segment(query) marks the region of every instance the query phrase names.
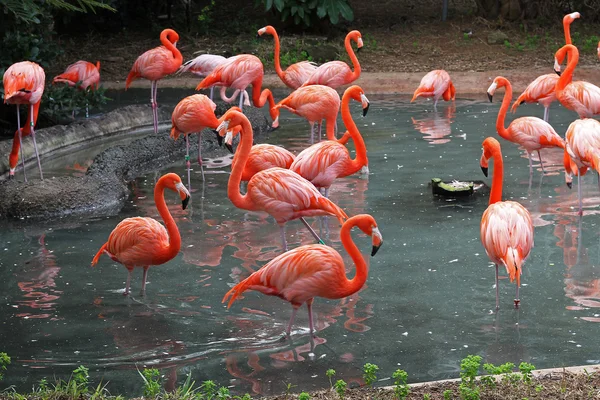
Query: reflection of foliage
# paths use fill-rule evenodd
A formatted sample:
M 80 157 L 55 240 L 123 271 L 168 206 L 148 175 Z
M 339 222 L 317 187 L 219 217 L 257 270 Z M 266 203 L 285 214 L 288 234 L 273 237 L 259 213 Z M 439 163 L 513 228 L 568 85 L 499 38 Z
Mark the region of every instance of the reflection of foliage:
M 281 16 L 282 22 L 292 18 L 294 24 L 299 25 L 311 26 L 317 18 L 321 19 L 328 17 L 330 22 L 334 25 L 340 23 L 340 14 L 346 21 L 351 21 L 355 18 L 352 9 L 348 3 L 348 0 L 263 0 L 267 11 L 272 10 Z
M 67 85 L 52 85 L 46 87 L 42 100 L 41 113 L 50 119 L 57 123 L 67 120 L 73 115 L 77 115 L 81 110 L 85 111 L 86 105 L 90 108 L 100 108 L 110 99 L 105 96 L 105 88 L 101 86 L 94 90 L 89 89 L 83 90 Z

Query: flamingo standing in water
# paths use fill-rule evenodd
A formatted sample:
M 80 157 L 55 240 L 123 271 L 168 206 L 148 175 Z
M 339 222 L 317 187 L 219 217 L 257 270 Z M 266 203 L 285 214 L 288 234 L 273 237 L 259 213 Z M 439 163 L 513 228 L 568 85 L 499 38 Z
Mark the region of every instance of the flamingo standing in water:
M 311 144 L 314 143 L 315 123 L 318 125 L 318 138 L 320 141 L 321 135 L 321 121 L 325 118 L 326 126 L 326 133 L 329 140 L 335 140 L 335 126 L 337 117 L 340 107 L 340 97 L 336 90 L 330 87 L 323 85 L 312 85 L 299 88 L 275 105 L 278 114 L 281 107 L 308 120 L 311 127 Z
M 137 58 L 126 80 L 126 89 L 130 87 L 131 82 L 141 77 L 151 81 L 151 103 L 153 111 L 154 125 L 154 133 L 158 133 L 157 89 L 158 80 L 177 71 L 181 66 L 183 59 L 182 55 L 176 47 L 179 36 L 173 29 L 166 29 L 161 32 L 160 40 L 163 45 L 147 51 Z
M 282 147 L 270 144 L 258 144 L 252 146 L 250 153 L 242 171 L 241 180 L 243 182 L 248 182 L 257 173 L 264 170 L 277 167 L 278 168 L 289 169 L 295 158 L 294 154 Z M 229 130 L 233 130 L 234 135 L 239 133 L 241 126 L 239 125 L 236 127 L 229 126 Z M 233 152 L 230 142 L 224 145 Z
M 543 120 L 536 117 L 523 117 L 513 120 L 507 128 L 505 128 L 505 119 L 507 110 L 512 99 L 512 87 L 509 81 L 501 76 L 497 76 L 486 92 L 491 103 L 496 89 L 505 86 L 505 92 L 502 104 L 499 111 L 496 123 L 496 129 L 499 135 L 504 139 L 520 145 L 525 148 L 528 154 L 530 171 L 530 176 L 533 176 L 533 169 L 531 152 L 537 151 L 542 169 L 545 174 L 541 156 L 539 151 L 541 148 L 554 147 L 565 148 L 564 140 L 556 133 L 552 126 Z
M 217 129 L 222 135 L 226 131 L 225 143 L 231 147 L 233 133 L 228 130 L 229 126 L 241 125 L 241 142 L 234 157 L 231 174 L 228 184 L 228 197 L 235 206 L 242 209 L 254 211 L 263 211 L 272 215 L 280 227 L 283 249 L 287 252 L 287 243 L 285 235 L 285 223 L 291 220 L 299 218 L 309 230 L 316 240 L 323 243 L 319 237 L 304 219 L 304 217 L 316 216 L 335 215 L 341 223 L 348 217 L 342 209 L 331 201 L 323 196 L 319 192 L 311 183 L 294 172 L 283 168 L 272 168 L 258 172 L 248 182 L 246 195 L 242 195 L 240 191 L 241 177 L 252 147 L 253 135 L 251 124 L 242 112 L 235 110 L 229 110 L 220 118 L 221 124 Z
M 549 108 L 552 102 L 556 101 L 556 92 L 555 88 L 559 78 L 558 74 L 552 73 L 541 75 L 529 84 L 525 90 L 517 99 L 513 104 L 511 109 L 513 113 L 516 112 L 517 107 L 523 103 L 540 103 L 544 108 L 544 121 L 548 122 Z M 575 19 L 580 18 L 580 14 L 577 11 L 564 16 L 563 21 L 563 25 L 566 44 L 571 44 L 570 25 Z
M 228 58 L 225 62 L 216 67 L 211 73 L 198 84 L 195 90 L 199 90 L 213 86 L 226 86 L 243 91 L 252 83 L 252 101 L 255 107 L 262 108 L 268 100 L 270 114 L 273 120 L 272 127 L 277 129 L 278 125 L 278 113 L 274 108 L 275 104 L 272 92 L 268 89 L 261 90 L 264 73 L 263 65 L 259 58 L 253 55 L 245 54 L 240 55 Z M 243 95 L 240 99 L 239 109 L 243 109 Z
M 90 62 L 80 60 L 68 66 L 66 70 L 61 74 L 54 77 L 52 82 L 53 84 L 60 83 L 65 83 L 72 87 L 75 86 L 82 90 L 86 90 L 89 86 L 93 90 L 97 89 L 100 81 L 100 63 L 98 60 L 95 65 Z M 86 106 L 86 118 L 89 118 L 89 111 L 87 103 Z
M 578 178 L 579 215 L 583 215 L 582 202 L 581 176 L 585 174 L 588 168 L 596 170 L 599 174 L 599 189 L 600 187 L 600 122 L 594 119 L 588 118 L 576 120 L 570 124 L 565 135 L 566 142 L 565 159 L 565 165 L 569 159 L 576 165 L 571 166 L 570 170 L 575 172 Z M 569 180 L 566 181 L 570 188 Z M 564 166 L 568 170 L 566 165 Z
M 128 271 L 128 276 L 124 295 L 128 295 L 130 291 L 130 282 L 132 273 L 135 267 L 143 267 L 143 273 L 142 294 L 145 291 L 148 267 L 163 264 L 174 258 L 178 254 L 181 244 L 181 238 L 176 224 L 168 209 L 164 199 L 164 190 L 168 189 L 179 193 L 182 203 L 182 209 L 186 208 L 190 198 L 190 194 L 181 181 L 180 177 L 172 172 L 162 176 L 156 184 L 154 191 L 154 200 L 159 213 L 165 223 L 166 228 L 153 218 L 143 217 L 127 218 L 120 222 L 111 233 L 107 241 L 100 249 L 92 260 L 92 266 L 96 265 L 101 255 L 105 253 L 113 260 L 124 265 Z
M 277 296 L 291 303 L 293 310 L 286 332 L 287 337 L 291 334 L 291 330 L 297 311 L 302 304 L 306 303 L 309 317 L 309 328 L 312 336 L 314 329 L 314 324 L 312 312 L 312 305 L 315 297 L 321 297 L 331 299 L 340 299 L 352 295 L 362 288 L 368 277 L 368 265 L 352 239 L 350 234 L 353 227 L 357 227 L 372 238 L 372 247 L 371 256 L 375 255 L 384 241 L 373 216 L 362 214 L 349 218 L 342 226 L 340 236 L 342 244 L 356 265 L 356 276 L 349 280 L 346 275 L 346 268 L 340 253 L 331 247 L 320 244 L 304 245 L 286 252 L 278 256 L 235 286 L 225 294 L 222 303 L 228 300 L 228 309 L 238 297 L 247 290 L 255 290 L 267 295 Z
M 487 255 L 495 265 L 496 309 L 499 309 L 498 265 L 504 265 L 512 283 L 516 278 L 516 297 L 514 301 L 515 308 L 518 308 L 520 301 L 519 296 L 520 278 L 523 263 L 528 256 L 533 245 L 534 233 L 533 224 L 529 211 L 518 202 L 510 201 L 502 201 L 503 169 L 503 162 L 500 144 L 496 139 L 489 137 L 483 141 L 483 152 L 480 161 L 480 165 L 485 176 L 488 177 L 488 162 L 489 158 L 494 158 L 494 167 L 489 205 L 482 217 L 480 230 L 481 240 Z
M 572 81 L 573 73 L 579 59 L 579 54 L 578 49 L 574 46 L 569 44 L 564 46 L 555 53 L 555 70 L 560 65 L 568 53 L 567 66 L 561 75 L 556 85 L 556 96 L 563 106 L 577 113 L 580 118 L 588 118 L 600 113 L 600 87 L 584 81 Z
M 285 71 L 281 69 L 280 60 L 280 43 L 278 34 L 273 26 L 269 25 L 258 30 L 258 35 L 268 34 L 274 36 L 274 61 L 275 71 L 285 85 L 292 89 L 298 89 L 315 71 L 318 67 L 313 62 L 303 61 L 290 65 Z
M 45 85 L 45 72 L 38 64 L 27 61 L 23 61 L 11 65 L 5 72 L 3 77 L 4 95 L 4 102 L 7 104 L 15 104 L 17 107 L 17 119 L 18 127 L 13 140 L 12 149 L 9 158 L 9 178 L 13 178 L 18 161 L 20 150 L 25 183 L 27 182 L 22 147 L 22 136 L 31 135 L 36 156 L 41 179 L 43 180 L 43 174 L 37 146 L 35 138 L 35 132 L 34 128 L 37 118 L 40 104 Z M 26 125 L 23 129 L 21 128 L 19 107 L 22 103 L 29 105 Z
M 434 101 L 434 109 L 437 109 L 437 102 L 441 96 L 446 101 L 455 100 L 455 88 L 448 73 L 444 70 L 433 70 L 426 74 L 422 79 L 418 87 L 415 91 L 411 100 L 412 103 L 419 97 L 433 97 Z
M 328 197 L 329 188 L 335 179 L 351 175 L 368 165 L 367 150 L 363 139 L 350 113 L 349 104 L 351 99 L 362 102 L 363 116 L 368 112 L 369 102 L 360 86 L 354 85 L 345 90 L 342 100 L 342 119 L 355 145 L 356 157 L 352 159 L 347 148 L 335 140 L 328 140 L 312 145 L 298 154 L 290 169 L 311 182 L 318 188 L 325 188 L 325 197 Z
M 353 30 L 346 35 L 345 42 L 345 47 L 348 54 L 354 67 L 354 71 L 352 71 L 349 65 L 341 61 L 332 61 L 325 63 L 318 67 L 310 77 L 301 86 L 315 85 L 315 84 L 328 86 L 334 88 L 352 83 L 360 77 L 361 68 L 357 58 L 352 48 L 351 41 L 355 41 L 359 50 L 363 45 L 361 34 L 358 30 Z
M 190 72 L 203 78 L 207 76 L 219 65 L 225 62 L 227 60 L 224 56 L 209 54 L 202 54 L 193 59 L 182 64 L 178 72 L 179 73 Z M 228 103 L 232 103 L 240 92 L 240 91 L 236 89 L 231 97 L 227 97 L 226 92 L 226 87 L 222 85 L 220 92 L 221 99 Z M 244 90 L 241 95 L 245 95 L 244 105 L 250 106 L 248 93 Z M 210 86 L 210 100 L 213 100 L 214 86 Z

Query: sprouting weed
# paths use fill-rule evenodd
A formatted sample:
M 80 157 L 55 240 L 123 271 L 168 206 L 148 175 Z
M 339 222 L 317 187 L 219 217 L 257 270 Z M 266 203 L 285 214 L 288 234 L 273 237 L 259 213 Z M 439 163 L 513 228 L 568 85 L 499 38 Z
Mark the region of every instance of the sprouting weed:
M 144 381 L 144 391 L 143 393 L 144 397 L 155 398 L 160 392 L 160 381 L 159 383 L 160 376 L 160 372 L 156 369 L 144 369 L 140 374 Z
M 298 396 L 298 400 L 310 400 L 310 395 L 306 392 L 301 392 Z
M 445 390 L 443 393 L 443 399 L 446 400 L 451 400 L 452 398 L 452 391 L 450 390 Z
M 365 381 L 365 382 L 368 386 L 372 386 L 376 381 L 377 379 L 376 374 L 379 369 L 377 365 L 369 363 L 365 363 L 363 367 L 363 377 Z
M 0 352 L 0 381 L 2 381 L 4 376 L 4 372 L 2 372 L 7 370 L 7 366 L 11 363 L 11 359 L 8 355 L 8 354 L 4 352 Z
M 523 381 L 528 384 L 531 383 L 532 375 L 532 371 L 536 369 L 534 365 L 525 362 L 521 362 L 519 366 L 519 371 L 521 372 Z
M 408 376 L 407 372 L 401 369 L 397 369 L 393 374 L 392 377 L 394 380 L 394 386 L 395 384 L 394 391 L 398 400 L 402 400 L 406 398 L 410 392 L 409 385 L 408 387 L 407 380 Z
M 330 384 L 331 388 L 333 388 L 332 377 L 335 376 L 336 372 L 334 369 L 328 369 L 326 372 L 326 376 L 328 377 Z
M 343 380 L 339 380 L 335 382 L 334 387 L 334 388 L 341 400 L 343 400 L 344 399 L 347 386 L 347 383 Z
M 206 380 L 201 384 L 200 388 L 202 392 L 202 397 L 207 400 L 212 400 L 215 396 L 217 393 L 217 386 L 214 381 L 210 380 Z

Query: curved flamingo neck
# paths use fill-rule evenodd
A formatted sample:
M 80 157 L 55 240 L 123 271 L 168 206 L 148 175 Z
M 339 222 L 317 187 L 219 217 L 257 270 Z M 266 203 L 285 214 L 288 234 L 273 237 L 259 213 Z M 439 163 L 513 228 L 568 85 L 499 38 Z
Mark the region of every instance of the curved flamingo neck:
M 576 66 L 578 62 L 579 57 L 579 53 L 576 47 L 570 44 L 563 47 L 567 53 L 567 66 L 559 78 L 556 87 L 556 92 L 562 91 L 572 80 L 573 73 Z
M 253 134 L 252 127 L 247 118 L 241 118 L 241 129 L 240 133 L 241 137 L 240 144 L 236 151 L 232 164 L 232 171 L 228 183 L 227 194 L 229 199 L 236 207 L 244 209 L 252 209 L 248 195 L 242 195 L 240 191 L 240 185 L 243 171 L 249 157 L 253 142 Z
M 168 38 L 168 32 L 163 31 L 161 34 L 160 39 L 162 45 L 172 52 L 174 58 L 180 65 L 183 61 L 183 58 L 181 53 L 176 47 Z
M 503 100 L 499 112 L 496 123 L 496 128 L 499 135 L 506 140 L 510 140 L 510 136 L 507 129 L 505 127 L 505 120 L 506 114 L 510 104 L 512 97 L 512 87 L 508 79 L 503 81 L 499 81 L 504 83 L 505 89 Z
M 274 64 L 275 70 L 280 79 L 284 82 L 285 82 L 285 74 L 281 67 L 280 60 L 280 42 L 279 37 L 276 31 L 274 29 L 272 30 L 268 30 L 268 33 L 272 34 L 272 35 L 274 39 Z
M 278 116 L 277 110 L 275 110 L 275 102 L 272 93 L 269 89 L 264 89 L 261 93 L 262 83 L 263 78 L 261 74 L 261 76 L 255 80 L 252 84 L 252 100 L 255 107 L 262 108 L 268 100 L 269 104 L 269 112 L 272 119 L 275 120 Z
M 343 287 L 338 294 L 345 297 L 355 293 L 363 287 L 367 279 L 369 269 L 368 265 L 351 237 L 351 231 L 353 227 L 358 225 L 358 220 L 348 220 L 343 225 L 340 232 L 340 237 L 344 248 L 352 259 L 356 267 L 356 272 L 355 277 L 349 280 L 347 278 L 342 282 Z
M 350 95 L 344 95 L 342 99 L 342 119 L 347 130 L 355 145 L 356 156 L 352 161 L 352 167 L 357 171 L 363 166 L 367 164 L 367 150 L 363 139 L 350 113 L 349 104 L 351 97 Z M 343 139 L 346 134 L 344 134 Z
M 490 205 L 500 201 L 502 201 L 503 177 L 503 160 L 501 152 L 499 148 L 493 148 L 492 151 L 492 157 L 494 160 L 492 184 L 489 203 Z
M 572 42 L 570 32 L 570 26 L 573 21 L 572 19 L 568 18 L 564 18 L 563 21 L 563 27 L 564 31 L 565 39 L 566 44 L 572 44 Z
M 165 184 L 163 180 L 159 180 L 154 189 L 154 200 L 158 211 L 165 224 L 165 226 L 169 236 L 169 244 L 165 252 L 159 256 L 161 263 L 163 263 L 173 258 L 179 252 L 181 245 L 181 239 L 179 231 L 173 218 L 169 211 L 164 198 Z
M 351 43 L 351 39 L 348 35 L 345 39 L 345 47 L 348 54 L 352 62 L 354 69 L 351 76 L 351 81 L 353 81 L 359 78 L 361 73 L 361 68 L 359 62 L 353 49 Z

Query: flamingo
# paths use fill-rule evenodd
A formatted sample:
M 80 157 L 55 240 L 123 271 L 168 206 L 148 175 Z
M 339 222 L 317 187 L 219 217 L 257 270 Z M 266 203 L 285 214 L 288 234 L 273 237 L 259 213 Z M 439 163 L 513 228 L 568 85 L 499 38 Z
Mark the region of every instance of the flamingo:
M 544 108 L 544 121 L 548 122 L 549 112 L 549 108 L 552 102 L 556 101 L 556 93 L 555 88 L 559 78 L 556 73 L 541 75 L 529 84 L 525 90 L 517 99 L 513 104 L 511 109 L 513 113 L 516 112 L 517 107 L 523 103 L 540 103 Z M 566 44 L 571 44 L 570 27 L 571 23 L 576 19 L 581 17 L 577 11 L 564 16 L 563 21 L 563 25 Z
M 349 104 L 351 98 L 362 103 L 363 113 L 365 115 L 369 107 L 369 102 L 360 86 L 354 85 L 345 90 L 342 100 L 342 118 L 350 136 L 354 142 L 356 151 L 356 157 L 352 159 L 347 148 L 336 141 L 328 140 L 312 145 L 298 154 L 290 169 L 311 182 L 318 188 L 325 188 L 325 197 L 328 197 L 329 188 L 336 178 L 343 177 L 356 173 L 368 164 L 366 147 L 363 139 L 350 113 Z
M 316 84 L 329 86 L 335 89 L 340 86 L 352 83 L 360 77 L 361 69 L 360 65 L 351 45 L 351 41 L 355 41 L 359 50 L 363 45 L 361 34 L 358 30 L 353 30 L 346 35 L 345 42 L 345 47 L 354 67 L 354 72 L 345 62 L 339 61 L 331 61 L 323 64 L 317 68 L 307 81 L 305 81 L 301 86 L 307 86 Z
M 189 134 L 198 132 L 198 156 L 197 160 L 201 170 L 202 180 L 204 180 L 204 173 L 202 164 L 201 149 L 201 131 L 206 128 L 217 129 L 219 122 L 214 112 L 216 108 L 216 104 L 206 96 L 202 94 L 197 94 L 186 97 L 179 102 L 172 113 L 172 127 L 170 135 L 173 139 L 177 140 L 180 134 L 184 134 L 186 142 L 186 162 L 188 178 L 188 188 L 190 188 L 190 166 L 191 166 L 189 154 Z M 217 133 L 219 143 L 223 142 L 221 136 Z
M 326 133 L 329 140 L 335 140 L 335 126 L 338 113 L 340 106 L 340 97 L 336 90 L 330 87 L 323 85 L 312 85 L 299 88 L 275 105 L 278 114 L 281 107 L 308 120 L 311 127 L 311 144 L 314 143 L 314 124 L 318 123 L 318 138 L 321 139 L 321 121 L 325 118 L 326 126 Z
M 27 182 L 22 147 L 22 136 L 31 135 L 36 156 L 41 179 L 43 180 L 43 174 L 37 146 L 35 138 L 35 132 L 34 127 L 37 120 L 40 104 L 45 85 L 45 73 L 42 67 L 33 62 L 23 61 L 11 65 L 5 72 L 3 76 L 4 96 L 4 102 L 7 104 L 15 104 L 17 107 L 17 121 L 18 127 L 13 140 L 12 150 L 9 156 L 9 178 L 13 178 L 18 161 L 20 150 L 25 183 Z M 21 128 L 19 107 L 22 103 L 29 105 L 27 120 L 28 121 L 23 129 Z
M 255 107 L 262 108 L 268 100 L 270 114 L 273 120 L 272 127 L 277 129 L 278 125 L 278 113 L 274 108 L 275 104 L 272 92 L 268 89 L 261 90 L 264 73 L 263 65 L 259 58 L 253 55 L 245 54 L 229 57 L 225 62 L 216 67 L 211 73 L 198 84 L 195 90 L 199 90 L 213 86 L 225 86 L 244 91 L 248 85 L 252 84 L 252 101 Z M 239 109 L 243 109 L 243 95 L 240 99 Z
M 126 89 L 130 87 L 131 82 L 141 77 L 151 81 L 151 103 L 153 111 L 154 125 L 154 133 L 158 134 L 157 90 L 157 82 L 164 77 L 177 71 L 181 65 L 183 60 L 182 54 L 176 47 L 179 36 L 173 29 L 164 29 L 160 35 L 160 40 L 162 45 L 145 52 L 137 58 L 133 66 L 126 79 Z
M 448 73 L 444 70 L 433 70 L 426 74 L 422 79 L 418 87 L 415 91 L 411 100 L 412 103 L 419 97 L 433 97 L 434 101 L 434 109 L 437 109 L 437 102 L 441 96 L 446 101 L 455 100 L 455 88 Z
M 290 65 L 284 72 L 282 69 L 280 63 L 280 43 L 278 34 L 273 26 L 268 25 L 258 30 L 258 35 L 268 34 L 274 36 L 274 64 L 276 72 L 285 85 L 292 89 L 297 89 L 314 73 L 317 68 L 315 63 L 307 61 L 303 61 Z
M 574 120 L 569 126 L 565 135 L 566 141 L 566 150 L 565 159 L 568 158 L 576 165 L 570 169 L 578 175 L 578 182 L 579 214 L 583 216 L 581 186 L 581 176 L 585 174 L 587 168 L 591 168 L 595 170 L 600 174 L 600 124 L 597 120 L 589 118 Z M 599 176 L 599 187 L 600 185 L 600 175 Z
M 240 191 L 240 184 L 243 170 L 249 157 L 253 140 L 252 127 L 244 114 L 236 110 L 228 110 L 220 119 L 221 123 L 217 129 L 223 135 L 226 131 L 225 143 L 231 146 L 232 132 L 228 130 L 229 125 L 241 125 L 241 141 L 233 160 L 232 170 L 228 185 L 228 197 L 235 206 L 242 209 L 254 211 L 264 211 L 271 215 L 280 226 L 281 238 L 284 251 L 288 251 L 285 233 L 285 223 L 291 220 L 299 218 L 309 230 L 316 240 L 323 243 L 319 237 L 304 219 L 304 217 L 311 216 L 335 215 L 341 223 L 348 218 L 345 212 L 338 206 L 320 194 L 318 190 L 308 181 L 293 171 L 281 168 L 272 168 L 258 172 L 248 182 L 246 195 L 242 195 Z
M 562 62 L 568 52 L 567 66 L 561 75 L 556 85 L 556 96 L 563 106 L 577 113 L 580 118 L 588 118 L 600 113 L 600 87 L 584 81 L 572 81 L 572 76 L 579 59 L 579 52 L 575 46 L 569 44 L 564 46 L 555 53 L 555 70 Z
M 341 299 L 358 292 L 364 285 L 368 276 L 368 265 L 351 237 L 351 231 L 353 227 L 357 227 L 372 238 L 372 247 L 371 256 L 375 255 L 383 242 L 382 236 L 373 217 L 367 214 L 361 214 L 350 218 L 343 224 L 340 234 L 342 244 L 356 265 L 356 276 L 350 280 L 346 276 L 346 269 L 341 254 L 331 247 L 320 244 L 304 245 L 283 253 L 275 258 L 228 291 L 223 298 L 223 303 L 229 299 L 227 307 L 230 308 L 237 298 L 247 290 L 255 290 L 267 295 L 277 296 L 291 303 L 293 308 L 291 317 L 285 335 L 290 336 L 292 327 L 297 311 L 303 303 L 307 304 L 309 319 L 309 328 L 312 336 L 314 329 L 314 324 L 312 312 L 312 306 L 315 296 L 331 299 Z
M 253 176 L 259 172 L 267 169 L 276 167 L 285 169 L 289 169 L 295 158 L 294 154 L 282 147 L 270 144 L 259 144 L 252 146 L 247 160 L 242 171 L 241 181 L 248 182 Z M 226 143 L 225 146 L 232 151 L 231 143 Z M 234 130 L 234 135 L 239 133 Z
M 558 147 L 564 150 L 565 146 L 563 139 L 557 134 L 550 124 L 536 117 L 523 117 L 513 120 L 507 128 L 504 127 L 506 114 L 512 98 L 512 87 L 509 81 L 501 76 L 497 76 L 486 92 L 491 103 L 493 96 L 498 87 L 505 87 L 505 92 L 502 104 L 499 111 L 496 123 L 496 129 L 499 135 L 504 139 L 520 145 L 525 148 L 528 154 L 530 171 L 530 176 L 533 175 L 532 157 L 531 152 L 537 151 L 542 169 L 545 174 L 541 156 L 539 151 L 541 148 L 554 147 Z
M 175 257 L 180 250 L 181 238 L 176 224 L 167 207 L 164 197 L 164 190 L 168 189 L 179 193 L 182 203 L 182 209 L 186 208 L 190 198 L 190 194 L 181 181 L 180 177 L 173 173 L 167 173 L 161 177 L 155 185 L 154 194 L 155 203 L 160 215 L 165 222 L 166 228 L 153 218 L 143 217 L 137 217 L 127 218 L 120 222 L 110 234 L 108 240 L 99 250 L 93 259 L 91 265 L 95 266 L 102 254 L 106 253 L 111 259 L 124 265 L 129 270 L 124 295 L 129 295 L 131 276 L 135 267 L 143 267 L 143 273 L 142 294 L 145 290 L 148 268 L 151 266 L 164 264 Z
M 481 240 L 487 255 L 495 265 L 496 309 L 499 309 L 498 264 L 504 265 L 512 283 L 516 279 L 516 297 L 514 301 L 515 308 L 518 308 L 520 301 L 519 297 L 520 277 L 522 270 L 522 265 L 528 256 L 533 245 L 534 233 L 533 225 L 530 212 L 519 203 L 512 201 L 502 201 L 503 169 L 503 160 L 499 142 L 495 138 L 489 137 L 483 141 L 483 152 L 480 162 L 481 169 L 486 177 L 488 176 L 488 162 L 489 158 L 494 158 L 494 169 L 489 204 L 482 217 L 480 230 Z
M 178 72 L 179 73 L 190 72 L 203 78 L 207 76 L 219 65 L 228 60 L 224 57 L 219 55 L 207 54 L 203 54 L 182 64 Z M 234 101 L 240 91 L 236 89 L 231 97 L 227 97 L 226 92 L 226 87 L 222 85 L 220 92 L 221 99 L 229 104 Z M 250 106 L 248 93 L 245 90 L 241 93 L 245 94 L 244 105 Z M 210 100 L 213 100 L 214 85 L 210 87 Z
M 77 86 L 80 90 L 86 90 L 89 86 L 93 90 L 97 89 L 100 79 L 100 63 L 98 60 L 95 65 L 90 62 L 80 60 L 68 66 L 66 70 L 61 74 L 54 77 L 52 82 L 53 84 L 60 83 L 65 83 L 71 86 Z M 89 117 L 88 105 L 86 103 L 86 118 Z

